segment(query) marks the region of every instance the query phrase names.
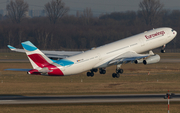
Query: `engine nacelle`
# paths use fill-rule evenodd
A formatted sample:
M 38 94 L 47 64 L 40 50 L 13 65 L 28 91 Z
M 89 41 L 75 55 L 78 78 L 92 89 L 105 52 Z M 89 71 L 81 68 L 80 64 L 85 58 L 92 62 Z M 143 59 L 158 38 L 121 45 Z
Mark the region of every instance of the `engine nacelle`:
M 134 63 L 137 64 L 143 63 L 143 59 L 139 59 L 141 60 L 135 60 Z
M 145 64 L 151 64 L 156 63 L 160 61 L 160 56 L 156 54 L 156 55 L 151 56 L 145 60 L 143 60 L 143 64 L 147 65 Z

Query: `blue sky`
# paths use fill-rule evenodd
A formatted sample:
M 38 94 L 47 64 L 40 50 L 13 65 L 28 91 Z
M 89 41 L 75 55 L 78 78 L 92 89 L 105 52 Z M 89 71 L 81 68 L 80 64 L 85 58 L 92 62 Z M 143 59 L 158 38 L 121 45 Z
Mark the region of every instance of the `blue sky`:
M 94 14 L 110 13 L 114 11 L 123 11 L 134 10 L 134 11 L 138 10 L 138 6 L 140 1 L 143 1 L 141 0 L 90 0 L 63 0 L 64 3 L 65 1 L 66 6 L 70 7 L 70 12 L 71 14 L 75 14 L 77 10 L 81 11 L 87 7 L 91 8 Z M 161 3 L 163 3 L 165 9 L 180 9 L 180 0 L 161 0 Z M 30 7 L 30 9 L 43 9 L 44 4 L 52 0 L 24 0 L 27 1 L 29 3 Z M 6 7 L 6 1 L 8 0 L 0 0 L 0 9 L 2 9 Z

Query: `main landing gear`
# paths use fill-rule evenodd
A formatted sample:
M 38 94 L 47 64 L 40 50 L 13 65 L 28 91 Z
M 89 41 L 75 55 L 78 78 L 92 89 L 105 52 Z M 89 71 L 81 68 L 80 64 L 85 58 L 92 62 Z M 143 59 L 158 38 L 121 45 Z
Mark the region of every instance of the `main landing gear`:
M 117 65 L 116 73 L 113 73 L 112 76 L 114 78 L 119 78 L 121 73 L 122 75 L 123 73 L 123 69 L 120 69 L 120 68 L 122 64 L 118 64 L 120 65 Z
M 161 53 L 165 53 L 165 49 L 166 45 L 163 45 L 161 51 Z
M 98 69 L 93 69 L 91 70 L 89 71 L 91 72 L 87 72 L 87 76 L 89 77 L 93 77 L 94 76 L 94 72 L 98 72 Z M 106 72 L 105 68 L 100 68 L 99 71 L 100 74 L 106 74 Z
M 93 77 L 94 75 L 94 73 L 92 72 L 87 72 L 87 76 L 89 77 Z
M 119 78 L 121 73 L 122 75 L 123 73 L 123 69 L 120 68 L 122 64 L 119 64 L 118 66 L 117 64 L 116 73 L 113 73 L 112 76 L 114 78 Z M 91 72 L 87 72 L 87 76 L 89 77 L 93 77 L 94 76 L 94 72 L 98 72 L 98 69 L 93 69 L 91 70 L 89 71 Z M 104 68 L 100 68 L 99 71 L 100 74 L 106 74 L 106 69 Z
M 106 74 L 106 72 L 105 68 L 103 69 L 104 68 L 100 68 L 99 71 L 100 74 Z
M 96 69 L 89 70 L 92 72 L 87 72 L 87 76 L 89 77 L 93 77 L 94 76 L 94 72 L 97 72 L 99 70 L 97 69 Z

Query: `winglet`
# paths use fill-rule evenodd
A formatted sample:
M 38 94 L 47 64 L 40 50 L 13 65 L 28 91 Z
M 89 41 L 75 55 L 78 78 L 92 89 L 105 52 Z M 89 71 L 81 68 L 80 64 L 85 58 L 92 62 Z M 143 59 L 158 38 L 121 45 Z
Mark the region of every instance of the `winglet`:
M 16 48 L 10 45 L 7 45 L 9 49 L 13 50 L 17 49 Z

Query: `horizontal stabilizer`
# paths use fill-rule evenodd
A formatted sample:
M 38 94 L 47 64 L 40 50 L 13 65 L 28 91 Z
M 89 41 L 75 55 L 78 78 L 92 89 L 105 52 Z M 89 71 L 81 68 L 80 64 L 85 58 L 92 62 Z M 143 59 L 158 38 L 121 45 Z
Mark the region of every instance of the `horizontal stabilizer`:
M 16 49 L 16 48 L 10 45 L 8 45 L 8 49 L 9 48 L 12 50 Z
M 20 52 L 24 53 L 25 51 L 22 49 L 18 49 L 10 45 L 8 45 L 8 47 L 11 51 Z
M 6 69 L 4 70 L 11 71 L 23 71 L 27 72 L 33 69 Z

